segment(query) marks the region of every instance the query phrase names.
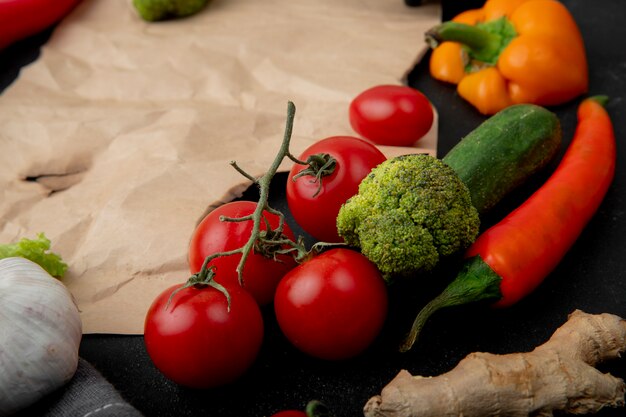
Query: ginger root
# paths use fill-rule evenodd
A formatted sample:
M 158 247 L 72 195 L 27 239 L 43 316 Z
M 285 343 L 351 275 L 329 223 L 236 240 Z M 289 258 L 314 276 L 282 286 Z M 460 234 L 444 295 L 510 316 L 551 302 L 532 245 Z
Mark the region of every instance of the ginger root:
M 595 365 L 605 360 L 616 358 L 626 349 L 626 320 L 611 314 L 591 315 L 576 309 L 569 317 L 568 321 L 556 331 L 548 341 L 531 352 L 500 355 L 485 353 L 471 353 L 450 371 L 435 377 L 412 376 L 407 370 L 401 371 L 382 391 L 381 395 L 373 397 L 366 403 L 363 414 L 367 417 L 473 417 L 502 416 L 510 417 L 553 416 L 554 411 L 576 414 L 594 413 L 607 406 L 624 406 L 625 385 L 623 380 L 596 370 Z

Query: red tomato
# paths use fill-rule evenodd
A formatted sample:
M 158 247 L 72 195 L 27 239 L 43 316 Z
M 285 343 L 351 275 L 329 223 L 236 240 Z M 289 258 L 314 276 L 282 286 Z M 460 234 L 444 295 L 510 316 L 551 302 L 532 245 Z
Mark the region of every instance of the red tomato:
M 429 101 L 422 93 L 415 89 L 407 86 L 393 85 L 379 85 L 366 90 L 353 99 L 349 108 L 349 118 L 353 129 L 363 137 L 381 145 L 404 146 L 412 146 L 428 132 L 432 126 L 434 117 L 432 107 Z
M 208 286 L 201 288 L 191 287 L 178 291 L 167 305 L 171 295 L 181 285 L 176 285 L 162 292 L 155 300 L 149 309 L 145 320 L 144 337 L 146 349 L 155 366 L 167 377 L 178 384 L 194 388 L 209 388 L 230 383 L 237 379 L 251 366 L 257 355 L 262 344 L 264 327 L 259 307 L 250 294 L 237 285 L 228 289 L 231 300 L 230 312 L 226 296 L 220 291 Z
M 302 176 L 293 181 L 292 178 L 308 167 L 300 164 L 294 164 L 290 172 L 286 190 L 287 202 L 294 219 L 304 230 L 317 239 L 326 242 L 342 242 L 336 228 L 336 218 L 342 204 L 350 197 L 357 193 L 359 183 L 374 167 L 383 162 L 386 158 L 374 145 L 361 139 L 347 136 L 334 136 L 316 142 L 302 153 L 298 159 L 304 161 L 311 155 L 323 153 L 329 154 L 336 159 L 336 167 L 332 174 L 321 179 L 321 188 L 313 176 Z
M 189 263 L 191 272 L 195 273 L 200 270 L 206 256 L 220 252 L 230 251 L 243 247 L 251 236 L 254 221 L 235 222 L 221 221 L 219 216 L 234 217 L 242 217 L 253 213 L 257 206 L 257 202 L 245 201 L 235 201 L 220 206 L 209 213 L 196 228 L 192 236 L 189 249 Z M 278 256 L 279 262 L 257 253 L 252 252 L 248 257 L 244 266 L 243 275 L 244 287 L 257 301 L 261 305 L 271 304 L 278 281 L 296 264 L 292 256 L 285 255 Z M 236 269 L 241 258 L 241 254 L 218 257 L 210 262 L 216 269 L 215 281 L 223 285 L 232 285 L 240 283 Z M 263 213 L 273 229 L 279 225 L 279 217 L 267 212 Z M 294 239 L 293 233 L 286 223 L 283 230 L 290 239 Z M 261 230 L 266 230 L 265 222 L 261 222 Z
M 285 410 L 274 414 L 270 417 L 307 417 L 306 413 L 302 411 L 292 410 Z
M 364 256 L 358 252 L 341 248 L 335 248 L 321 254 L 295 268 L 282 279 L 277 289 L 274 304 L 277 321 L 286 338 L 300 350 L 315 357 L 333 360 L 350 358 L 360 353 L 370 345 L 382 329 L 386 316 L 388 303 L 386 285 L 377 268 Z

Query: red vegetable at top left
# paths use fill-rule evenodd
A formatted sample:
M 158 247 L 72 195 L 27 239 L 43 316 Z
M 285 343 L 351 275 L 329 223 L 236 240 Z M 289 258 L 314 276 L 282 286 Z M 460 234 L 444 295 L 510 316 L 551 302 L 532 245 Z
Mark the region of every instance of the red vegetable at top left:
M 68 14 L 81 0 L 1 0 L 0 5 L 0 50 L 15 42 L 36 34 L 51 26 L 56 23 Z

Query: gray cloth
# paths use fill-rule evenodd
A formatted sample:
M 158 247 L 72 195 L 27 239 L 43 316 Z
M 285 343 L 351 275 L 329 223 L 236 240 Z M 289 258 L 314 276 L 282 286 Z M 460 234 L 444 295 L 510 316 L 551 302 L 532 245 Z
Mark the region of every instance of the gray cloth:
M 141 413 L 124 400 L 120 394 L 91 364 L 80 357 L 77 370 L 73 378 L 65 387 L 42 400 L 33 406 L 20 412 L 16 417 L 142 417 Z

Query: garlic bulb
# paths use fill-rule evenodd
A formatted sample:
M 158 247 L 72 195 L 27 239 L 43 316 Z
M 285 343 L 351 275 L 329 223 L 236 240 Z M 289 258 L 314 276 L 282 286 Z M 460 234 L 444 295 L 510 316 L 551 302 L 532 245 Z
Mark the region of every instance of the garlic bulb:
M 72 378 L 77 368 L 78 362 L 78 350 L 82 334 L 82 326 L 78 310 L 69 291 L 61 282 L 51 276 L 38 265 L 24 258 L 11 257 L 0 260 L 0 416 L 6 416 L 32 404 L 44 396 L 59 388 Z

